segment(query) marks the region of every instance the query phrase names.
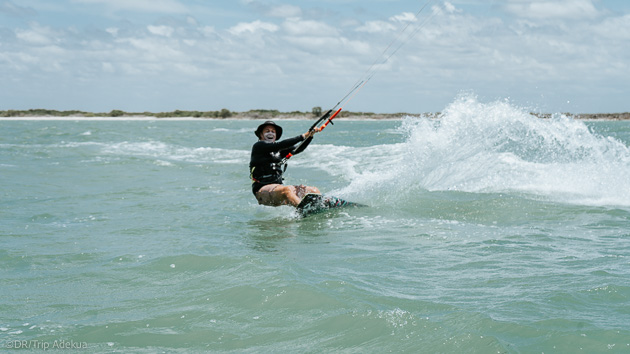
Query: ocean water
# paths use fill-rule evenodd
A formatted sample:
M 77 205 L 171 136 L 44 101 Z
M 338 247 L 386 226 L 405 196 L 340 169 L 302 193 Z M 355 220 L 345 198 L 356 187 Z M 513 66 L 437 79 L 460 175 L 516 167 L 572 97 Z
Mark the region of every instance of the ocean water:
M 285 183 L 316 185 L 325 193 L 368 204 L 369 208 L 337 210 L 300 219 L 292 208 L 258 206 L 251 192 L 247 166 L 257 120 L 4 120 L 0 124 L 0 351 L 29 350 L 137 353 L 171 352 L 488 353 L 630 353 L 630 122 L 582 122 L 558 115 L 548 120 L 538 119 L 508 102 L 483 103 L 465 96 L 446 107 L 439 121 L 420 116 L 388 121 L 356 121 L 340 118 L 319 135 L 305 152 L 290 160 Z M 282 121 L 286 137 L 303 133 L 311 123 L 303 121 Z

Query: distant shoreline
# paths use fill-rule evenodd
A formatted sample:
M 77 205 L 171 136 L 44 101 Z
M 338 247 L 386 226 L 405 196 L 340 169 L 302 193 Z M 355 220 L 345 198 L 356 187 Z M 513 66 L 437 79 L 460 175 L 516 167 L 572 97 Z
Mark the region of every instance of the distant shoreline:
M 245 112 L 232 112 L 226 109 L 219 111 L 179 111 L 154 113 L 150 112 L 130 113 L 118 110 L 114 110 L 108 113 L 95 113 L 79 111 L 61 111 L 38 109 L 32 110 L 14 110 L 0 111 L 0 120 L 109 120 L 113 121 L 134 120 L 251 120 L 311 120 L 321 115 L 320 111 L 314 112 L 280 112 L 276 110 L 252 110 Z M 436 119 L 440 117 L 440 112 L 424 113 L 378 113 L 342 111 L 339 118 L 357 120 L 399 120 L 406 116 L 422 116 Z M 598 121 L 611 121 L 630 120 L 630 112 L 623 113 L 596 113 L 582 114 L 560 113 L 575 119 Z M 531 114 L 540 118 L 547 119 L 555 115 L 548 113 L 532 113 Z

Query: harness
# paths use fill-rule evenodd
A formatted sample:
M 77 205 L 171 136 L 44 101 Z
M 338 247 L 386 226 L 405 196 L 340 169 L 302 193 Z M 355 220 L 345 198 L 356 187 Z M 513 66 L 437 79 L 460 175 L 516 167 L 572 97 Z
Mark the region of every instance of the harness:
M 267 164 L 256 166 L 251 167 L 250 172 L 250 178 L 254 184 L 254 182 L 264 184 L 269 184 L 275 182 L 284 180 L 282 175 L 285 170 L 286 172 L 286 164 L 284 170 L 281 168 L 279 163 L 270 163 L 272 164 Z M 255 171 L 257 167 L 260 167 L 258 171 L 262 171 L 262 175 L 255 176 Z
M 284 179 L 282 175 L 285 170 L 286 172 L 286 163 L 283 170 L 279 152 L 270 153 L 273 162 L 259 163 L 251 167 L 250 172 L 250 177 L 253 183 L 267 184 L 276 183 L 281 184 Z

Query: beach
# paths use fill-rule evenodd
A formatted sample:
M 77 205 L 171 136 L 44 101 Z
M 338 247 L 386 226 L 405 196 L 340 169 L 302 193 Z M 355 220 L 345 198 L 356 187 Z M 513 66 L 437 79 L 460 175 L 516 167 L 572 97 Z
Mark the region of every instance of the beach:
M 151 115 L 142 115 L 138 114 L 113 117 L 105 115 L 71 115 L 67 116 L 51 115 L 46 116 L 22 114 L 9 117 L 0 115 L 0 120 L 71 120 L 83 119 L 92 120 L 109 120 L 114 121 L 139 120 L 152 120 L 156 119 L 165 120 L 173 120 L 224 119 L 267 120 L 313 120 L 319 117 L 309 113 L 263 113 L 241 112 L 232 112 L 231 116 L 226 118 L 216 118 L 185 116 L 175 117 L 163 112 L 164 117 L 158 117 Z M 352 112 L 348 114 L 342 113 L 339 118 L 351 120 L 399 120 L 405 117 L 428 117 L 434 119 L 439 119 L 441 112 L 419 113 L 363 113 Z M 536 117 L 545 119 L 549 119 L 555 116 L 565 116 L 574 119 L 600 121 L 607 121 L 630 120 L 630 113 L 582 113 L 578 114 L 566 113 L 529 113 Z

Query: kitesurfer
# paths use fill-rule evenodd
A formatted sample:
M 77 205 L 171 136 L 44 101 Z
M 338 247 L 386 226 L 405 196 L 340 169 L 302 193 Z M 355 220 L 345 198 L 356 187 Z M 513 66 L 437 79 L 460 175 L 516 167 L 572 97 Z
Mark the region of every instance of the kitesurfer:
M 279 141 L 284 129 L 272 121 L 266 121 L 259 126 L 255 132 L 259 140 L 252 147 L 250 166 L 250 176 L 252 180 L 252 190 L 259 204 L 271 206 L 289 205 L 298 206 L 303 197 L 308 193 L 320 194 L 319 188 L 301 185 L 283 185 L 283 172 L 281 164 L 283 158 L 290 154 L 294 155 L 301 152 L 307 147 L 316 131 L 312 130 L 298 136 Z M 292 151 L 301 141 L 304 141 L 296 151 Z

